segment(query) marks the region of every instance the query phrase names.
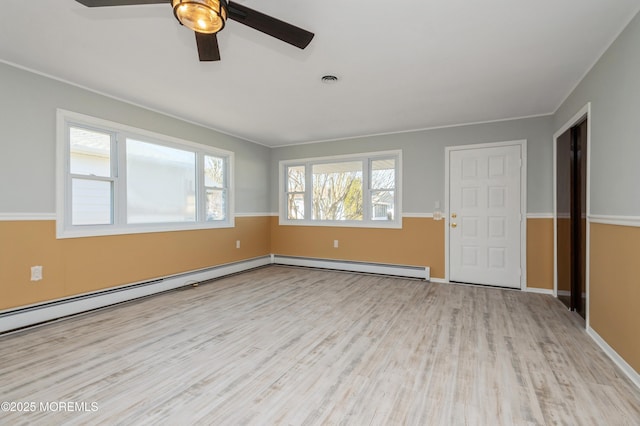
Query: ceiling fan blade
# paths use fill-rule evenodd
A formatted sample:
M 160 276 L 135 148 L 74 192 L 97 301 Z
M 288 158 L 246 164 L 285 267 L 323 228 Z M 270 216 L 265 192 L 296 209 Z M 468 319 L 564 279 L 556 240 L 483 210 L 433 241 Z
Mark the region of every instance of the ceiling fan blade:
M 194 32 L 198 49 L 198 52 L 200 61 L 220 61 L 220 56 L 219 49 L 216 34 L 205 34 Z
M 302 49 L 308 45 L 314 36 L 314 34 L 308 31 L 249 8 L 231 1 L 228 4 L 229 18 L 269 35 Z
M 171 0 L 76 0 L 77 2 L 82 4 L 88 7 L 96 7 L 115 6 L 136 5 L 147 4 L 151 4 L 170 3 Z

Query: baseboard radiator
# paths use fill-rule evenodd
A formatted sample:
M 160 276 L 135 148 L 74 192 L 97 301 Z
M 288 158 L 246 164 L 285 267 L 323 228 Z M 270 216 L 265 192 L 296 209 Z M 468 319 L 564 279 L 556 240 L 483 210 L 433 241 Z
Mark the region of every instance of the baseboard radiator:
M 0 311 L 0 333 L 10 331 L 68 316 L 147 296 L 154 294 L 245 271 L 270 264 L 272 260 L 270 256 L 256 258 L 170 276 L 89 293 L 71 297 L 4 311 Z
M 426 266 L 425 267 L 374 263 L 353 261 L 308 258 L 276 255 L 272 255 L 272 263 L 282 265 L 307 267 L 367 273 L 416 278 L 430 280 L 430 267 Z
M 32 305 L 0 311 L 0 333 L 6 332 L 97 309 L 178 288 L 272 264 L 307 267 L 407 277 L 430 280 L 430 267 L 422 267 L 361 262 L 270 255 L 185 273 L 168 276 L 142 282 L 129 284 L 122 286 Z

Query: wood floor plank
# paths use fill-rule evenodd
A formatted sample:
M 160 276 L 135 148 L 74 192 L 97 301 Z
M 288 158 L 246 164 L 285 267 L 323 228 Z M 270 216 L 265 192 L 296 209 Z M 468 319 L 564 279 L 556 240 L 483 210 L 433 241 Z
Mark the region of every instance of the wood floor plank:
M 0 400 L 17 402 L 97 404 L 97 411 L 37 410 L 33 412 L 0 412 L 0 424 L 94 424 L 339 425 L 601 425 L 640 425 L 640 393 L 586 334 L 580 322 L 551 296 L 480 287 L 428 283 L 407 279 L 273 266 L 127 303 L 0 337 Z

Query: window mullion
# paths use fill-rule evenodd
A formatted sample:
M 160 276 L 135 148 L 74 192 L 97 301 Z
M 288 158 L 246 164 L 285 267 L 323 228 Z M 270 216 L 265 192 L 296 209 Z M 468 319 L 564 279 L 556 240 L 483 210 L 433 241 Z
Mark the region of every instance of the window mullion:
M 362 191 L 364 199 L 363 200 L 363 220 L 368 221 L 372 219 L 371 208 L 371 198 L 372 194 L 371 185 L 371 159 L 367 159 L 362 161 L 363 165 L 363 191 Z
M 79 179 L 96 181 L 111 182 L 115 181 L 116 180 L 112 177 L 107 177 L 91 175 L 73 174 L 69 174 L 70 178 L 73 179 Z
M 116 153 L 115 162 L 115 174 L 116 178 L 113 189 L 114 193 L 114 226 L 119 227 L 126 226 L 127 222 L 126 199 L 127 195 L 126 186 L 126 137 L 118 132 L 115 136 Z
M 232 182 L 232 175 L 231 177 L 232 170 L 230 157 L 224 157 L 224 169 L 223 180 L 224 182 L 223 191 L 225 207 L 224 213 L 225 221 L 230 221 L 232 213 L 231 209 L 232 203 L 232 199 L 234 195 L 230 190 Z
M 65 120 L 64 155 L 64 172 L 65 176 L 64 179 L 65 183 L 64 196 L 64 228 L 67 229 L 71 228 L 72 220 L 72 199 L 73 195 L 72 188 L 72 184 L 73 178 L 70 172 L 71 168 L 71 123 Z
M 205 169 L 204 165 L 205 155 L 200 152 L 196 152 L 196 174 L 195 181 L 196 189 L 195 187 L 196 201 L 196 222 L 204 222 L 206 219 L 206 198 L 205 175 L 204 177 Z
M 304 193 L 305 207 L 304 216 L 303 220 L 312 220 L 313 217 L 312 213 L 313 203 L 312 201 L 313 197 L 313 186 L 312 163 L 305 163 L 305 189 Z

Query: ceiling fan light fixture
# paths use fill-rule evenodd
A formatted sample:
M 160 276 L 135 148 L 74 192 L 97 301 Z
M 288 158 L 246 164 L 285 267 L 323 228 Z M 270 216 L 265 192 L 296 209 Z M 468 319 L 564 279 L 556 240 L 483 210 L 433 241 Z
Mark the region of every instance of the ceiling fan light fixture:
M 172 0 L 172 5 L 175 16 L 181 24 L 199 33 L 210 34 L 216 33 L 224 28 L 227 17 L 227 4 L 225 0 Z

